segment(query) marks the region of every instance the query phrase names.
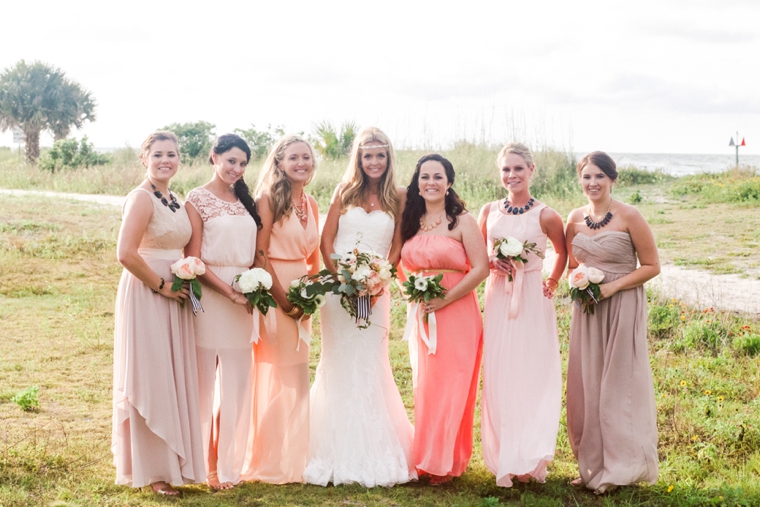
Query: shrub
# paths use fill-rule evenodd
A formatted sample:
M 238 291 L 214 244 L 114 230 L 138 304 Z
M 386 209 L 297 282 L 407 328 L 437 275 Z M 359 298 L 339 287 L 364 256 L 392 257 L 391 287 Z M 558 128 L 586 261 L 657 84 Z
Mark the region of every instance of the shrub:
M 667 174 L 660 169 L 653 171 L 638 168 L 632 165 L 630 165 L 618 169 L 618 177 L 615 183 L 621 186 L 625 186 L 643 184 L 657 184 L 674 179 L 675 178 Z
M 649 322 L 648 326 L 650 335 L 656 338 L 667 338 L 671 333 L 680 323 L 680 307 L 675 305 L 668 306 L 657 304 L 652 304 L 649 309 L 649 313 L 648 318 Z
M 314 130 L 315 136 L 310 138 L 315 148 L 323 157 L 335 160 L 345 155 L 349 154 L 353 141 L 358 131 L 358 125 L 352 121 L 343 123 L 339 133 L 332 123 L 326 121 L 316 125 Z
M 681 338 L 675 341 L 673 345 L 676 350 L 697 349 L 708 350 L 716 353 L 725 346 L 728 340 L 728 333 L 719 322 L 708 322 L 698 319 L 690 322 L 683 327 Z
M 739 336 L 734 339 L 733 344 L 735 350 L 742 355 L 753 356 L 760 354 L 760 335 L 756 334 L 747 334 Z
M 38 387 L 35 385 L 29 387 L 15 395 L 11 400 L 13 402 L 20 406 L 24 411 L 29 412 L 35 411 L 39 409 L 38 394 Z
M 276 140 L 285 134 L 283 126 L 278 126 L 273 129 L 270 123 L 266 132 L 256 130 L 255 125 L 251 125 L 251 128 L 245 130 L 241 129 L 235 129 L 234 132 L 246 140 L 252 152 L 252 159 L 264 159 L 268 153 L 269 148 L 273 145 Z
M 214 130 L 216 125 L 203 121 L 199 121 L 194 123 L 174 123 L 158 130 L 168 130 L 173 132 L 177 135 L 179 143 L 179 147 L 183 163 L 187 163 L 199 158 L 206 159 L 210 152 L 215 136 Z
M 87 136 L 84 136 L 79 143 L 73 138 L 56 141 L 51 149 L 45 152 L 40 158 L 39 165 L 42 169 L 48 170 L 52 172 L 66 168 L 74 168 L 104 165 L 112 161 L 110 154 L 100 154 L 95 151 L 93 144 L 88 142 Z

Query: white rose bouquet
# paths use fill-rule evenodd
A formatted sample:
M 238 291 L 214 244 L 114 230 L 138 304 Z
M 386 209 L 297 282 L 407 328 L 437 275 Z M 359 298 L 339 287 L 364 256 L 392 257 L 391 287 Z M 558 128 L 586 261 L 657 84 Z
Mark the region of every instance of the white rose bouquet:
M 537 248 L 537 243 L 522 242 L 511 236 L 494 239 L 494 254 L 498 259 L 513 262 L 527 263 L 527 253 L 533 253 L 543 260 L 546 254 Z M 508 280 L 513 282 L 513 277 L 510 273 Z
M 276 308 L 277 305 L 270 291 L 273 283 L 271 275 L 265 270 L 261 268 L 253 268 L 235 276 L 235 280 L 243 293 L 253 307 L 258 309 L 262 315 L 266 315 L 270 307 Z
M 289 302 L 296 306 L 300 307 L 305 315 L 310 315 L 316 312 L 318 308 L 324 305 L 326 299 L 324 294 L 330 290 L 332 285 L 331 280 L 327 280 L 320 276 L 308 276 L 308 275 L 292 281 L 286 296 Z
M 175 292 L 181 289 L 183 284 L 187 282 L 190 286 L 190 297 L 193 307 L 193 313 L 196 314 L 198 310 L 204 311 L 200 303 L 202 295 L 202 290 L 201 285 L 196 276 L 205 274 L 206 269 L 204 263 L 196 257 L 189 256 L 179 260 L 172 264 L 170 268 L 175 277 L 171 289 Z
M 338 272 L 334 274 L 326 270 L 321 271 L 318 276 L 327 277 L 333 277 L 334 283 L 330 290 L 335 294 L 341 296 L 341 304 L 350 316 L 355 318 L 358 327 L 362 329 L 366 328 L 371 324 L 369 318 L 371 314 L 371 298 L 380 296 L 396 275 L 396 269 L 388 260 L 372 251 L 360 251 L 357 247 L 344 254 L 332 254 L 331 257 L 334 261 Z
M 604 272 L 596 268 L 587 266 L 584 264 L 580 264 L 569 276 L 568 281 L 570 288 L 571 299 L 582 308 L 584 313 L 590 314 L 594 314 L 594 305 L 598 303 L 601 298 L 600 285 L 603 281 L 605 277 Z
M 422 301 L 426 303 L 435 298 L 445 299 L 445 289 L 441 284 L 443 273 L 434 276 L 410 275 L 407 281 L 403 282 L 405 293 L 409 298 L 410 303 L 407 315 L 407 322 L 403 339 L 405 341 L 410 340 L 416 325 L 423 341 L 428 346 L 428 354 L 435 354 L 437 347 L 437 325 L 435 312 L 427 313 L 423 312 Z M 425 323 L 427 323 L 429 334 L 425 332 Z

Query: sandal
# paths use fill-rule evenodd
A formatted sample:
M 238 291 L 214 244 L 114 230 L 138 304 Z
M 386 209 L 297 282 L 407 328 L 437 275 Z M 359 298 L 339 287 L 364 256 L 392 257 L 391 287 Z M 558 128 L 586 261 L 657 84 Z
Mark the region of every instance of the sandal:
M 151 488 L 155 494 L 163 496 L 174 497 L 181 497 L 181 492 L 173 487 L 168 483 L 163 481 L 159 481 L 151 484 Z

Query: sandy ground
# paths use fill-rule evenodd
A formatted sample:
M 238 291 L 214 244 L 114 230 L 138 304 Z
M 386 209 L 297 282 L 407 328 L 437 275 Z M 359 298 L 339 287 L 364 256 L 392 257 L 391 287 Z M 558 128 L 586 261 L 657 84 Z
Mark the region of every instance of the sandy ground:
M 700 308 L 710 308 L 748 313 L 756 316 L 760 315 L 760 280 L 743 278 L 737 275 L 716 275 L 705 271 L 685 269 L 677 266 L 668 264 L 662 266 L 660 275 L 649 283 L 661 290 L 664 294 Z M 0 194 L 25 195 L 38 195 L 92 202 L 105 205 L 122 206 L 125 197 L 116 196 L 63 193 L 47 191 L 15 190 L 0 189 Z M 550 271 L 553 260 L 553 252 L 549 251 L 544 264 L 544 272 Z M 320 214 L 320 230 L 326 216 Z

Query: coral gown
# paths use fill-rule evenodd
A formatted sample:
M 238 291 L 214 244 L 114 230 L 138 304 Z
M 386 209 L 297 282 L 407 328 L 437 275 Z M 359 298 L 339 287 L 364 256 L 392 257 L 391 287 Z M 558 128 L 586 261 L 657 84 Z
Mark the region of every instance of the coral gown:
M 487 466 L 496 476 L 497 486 L 511 487 L 513 476 L 530 476 L 543 483 L 547 475 L 546 466 L 553 458 L 559 425 L 562 396 L 562 376 L 554 302 L 543 295 L 542 276 L 542 259 L 534 253 L 527 253 L 522 276 L 516 276 L 513 282 L 497 271 L 492 271 L 488 279 L 485 294 L 484 359 L 481 430 L 484 459 Z M 547 206 L 542 204 L 521 215 L 506 214 L 496 201 L 491 207 L 487 220 L 488 250 L 492 252 L 495 239 L 511 236 L 522 242 L 527 241 L 536 243 L 539 250 L 546 251 L 547 236 L 541 230 L 540 213 Z M 514 319 L 508 318 L 510 306 L 519 291 L 519 311 Z
M 327 303 L 320 310 L 321 322 L 322 350 L 314 384 L 311 389 L 311 435 L 309 460 L 304 477 L 306 482 L 325 486 L 329 481 L 336 485 L 346 483 L 358 483 L 366 487 L 390 486 L 417 478 L 410 457 L 413 431 L 393 376 L 388 357 L 388 338 L 390 323 L 390 295 L 387 289 L 374 305 L 369 328 L 361 330 L 342 307 L 338 296 L 328 295 Z M 395 227 L 394 218 L 380 209 L 367 213 L 362 207 L 351 207 L 341 216 L 333 251 L 340 253 L 351 251 L 355 246 L 362 250 L 371 250 L 381 255 L 388 255 Z
M 287 315 L 279 308 L 269 308 L 276 314 L 276 333 L 270 336 L 262 322 L 260 340 L 254 346 L 252 429 L 249 435 L 249 443 L 242 479 L 278 484 L 301 482 L 307 457 L 309 442 L 309 345 L 300 340 L 296 321 Z M 273 225 L 267 258 L 286 292 L 292 281 L 307 274 L 308 268 L 306 260 L 318 247 L 318 225 L 311 208 L 307 206 L 307 224 L 305 229 L 293 212 Z M 301 324 L 310 332 L 310 319 L 304 319 Z
M 483 330 L 480 310 L 475 291 L 466 295 L 435 313 L 437 322 L 437 351 L 430 355 L 418 329 L 409 344 L 414 379 L 415 419 L 415 431 L 411 460 L 419 472 L 442 476 L 460 476 L 465 470 L 472 453 L 473 425 L 483 341 Z M 402 250 L 402 261 L 405 268 L 415 273 L 434 275 L 443 271 L 442 286 L 448 288 L 455 286 L 470 268 L 463 244 L 452 238 L 439 235 L 417 235 L 406 242 Z
M 647 346 L 647 301 L 644 286 L 632 289 L 620 291 L 596 305 L 594 315 L 587 314 L 575 305 L 572 316 L 567 381 L 567 420 L 570 445 L 578 462 L 581 478 L 587 488 L 602 491 L 618 486 L 643 481 L 655 484 L 658 474 L 656 403 Z M 602 270 L 605 274 L 604 283 L 620 278 L 636 269 L 637 261 L 635 250 L 629 233 L 620 231 L 606 231 L 591 237 L 578 232 L 572 241 L 572 253 L 579 262 Z
M 203 482 L 206 477 L 198 405 L 198 381 L 193 320 L 191 305 L 180 306 L 178 302 L 156 293 L 124 268 L 118 287 L 115 309 L 114 376 L 112 448 L 116 470 L 116 483 L 138 487 L 161 481 L 176 485 Z M 145 189 L 139 188 L 135 192 L 142 191 L 148 194 L 153 204 L 153 213 L 138 251 L 150 268 L 168 283 L 172 283 L 171 264 L 182 258 L 182 250 L 191 237 L 191 225 L 184 206 L 173 212 Z
M 243 306 L 233 303 L 226 297 L 204 284 L 202 302 L 205 312 L 197 314 L 195 326 L 200 389 L 200 408 L 205 452 L 208 461 L 209 444 L 216 448 L 216 471 L 220 482 L 239 483 L 245 455 L 251 416 L 251 350 L 252 318 Z M 201 186 L 188 193 L 187 200 L 199 213 L 203 222 L 201 257 L 207 268 L 225 283 L 232 284 L 235 276 L 247 270 L 255 260 L 257 227 L 253 218 L 240 202 L 231 203 L 220 199 Z

